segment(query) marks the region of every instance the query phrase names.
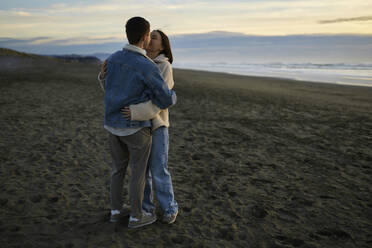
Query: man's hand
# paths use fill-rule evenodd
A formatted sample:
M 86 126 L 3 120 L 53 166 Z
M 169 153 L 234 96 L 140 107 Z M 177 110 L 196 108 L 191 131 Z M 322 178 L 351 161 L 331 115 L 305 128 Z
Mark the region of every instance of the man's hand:
M 104 80 L 106 76 L 107 70 L 107 60 L 105 60 L 103 64 L 101 66 L 101 75 L 100 73 L 101 77 L 100 75 L 101 80 Z
M 123 115 L 127 120 L 131 120 L 131 112 L 129 107 L 125 107 L 121 109 L 121 111 Z

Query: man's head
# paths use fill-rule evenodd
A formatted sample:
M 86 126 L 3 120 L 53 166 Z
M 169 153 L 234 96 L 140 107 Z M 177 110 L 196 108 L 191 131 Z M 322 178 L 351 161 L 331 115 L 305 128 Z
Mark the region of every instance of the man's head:
M 146 49 L 150 41 L 150 24 L 148 21 L 141 17 L 134 17 L 130 19 L 129 19 L 126 24 L 126 33 L 129 43 L 133 45 L 136 45 L 144 49 Z

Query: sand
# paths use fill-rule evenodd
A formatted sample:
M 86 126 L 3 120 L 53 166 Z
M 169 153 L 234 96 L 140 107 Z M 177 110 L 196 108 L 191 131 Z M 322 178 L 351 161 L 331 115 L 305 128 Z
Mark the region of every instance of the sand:
M 28 58 L 17 58 L 6 64 L 3 56 L 0 60 L 0 114 L 1 118 L 0 143 L 1 148 L 0 163 L 0 247 L 279 247 L 372 247 L 372 207 L 371 194 L 372 148 L 372 88 L 313 83 L 271 78 L 239 76 L 177 69 L 174 73 L 178 104 L 170 109 L 170 149 L 169 166 L 180 211 L 177 221 L 172 226 L 158 222 L 138 230 L 127 229 L 127 218 L 116 224 L 109 223 L 109 180 L 111 159 L 109 153 L 106 132 L 103 128 L 103 94 L 96 79 L 99 68 L 95 65 L 60 62 L 54 59 Z M 128 202 L 126 186 L 123 197 Z

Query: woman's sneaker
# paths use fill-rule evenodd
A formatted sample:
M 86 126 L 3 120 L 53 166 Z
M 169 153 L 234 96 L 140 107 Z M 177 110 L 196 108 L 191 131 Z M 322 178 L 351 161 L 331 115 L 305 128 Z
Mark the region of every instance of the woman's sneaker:
M 155 214 L 147 213 L 143 213 L 141 217 L 142 218 L 135 218 L 131 216 L 130 215 L 128 226 L 128 228 L 137 228 L 154 223 L 157 219 L 156 215 Z
M 174 223 L 178 214 L 178 210 L 176 213 L 172 214 L 165 214 L 162 219 L 162 221 L 168 224 L 170 224 Z

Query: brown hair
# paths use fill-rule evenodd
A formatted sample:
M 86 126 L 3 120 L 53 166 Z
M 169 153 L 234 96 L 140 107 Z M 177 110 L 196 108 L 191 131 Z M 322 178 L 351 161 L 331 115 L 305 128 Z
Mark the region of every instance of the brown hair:
M 162 45 L 164 49 L 160 52 L 160 54 L 164 54 L 168 59 L 170 64 L 172 64 L 173 60 L 173 57 L 170 44 L 169 39 L 165 33 L 160 30 L 153 30 L 157 32 L 161 35 L 162 43 Z
M 150 31 L 150 26 L 149 22 L 145 19 L 141 17 L 134 17 L 130 19 L 129 19 L 126 24 L 126 33 L 128 40 L 130 44 L 137 44 L 146 33 Z

